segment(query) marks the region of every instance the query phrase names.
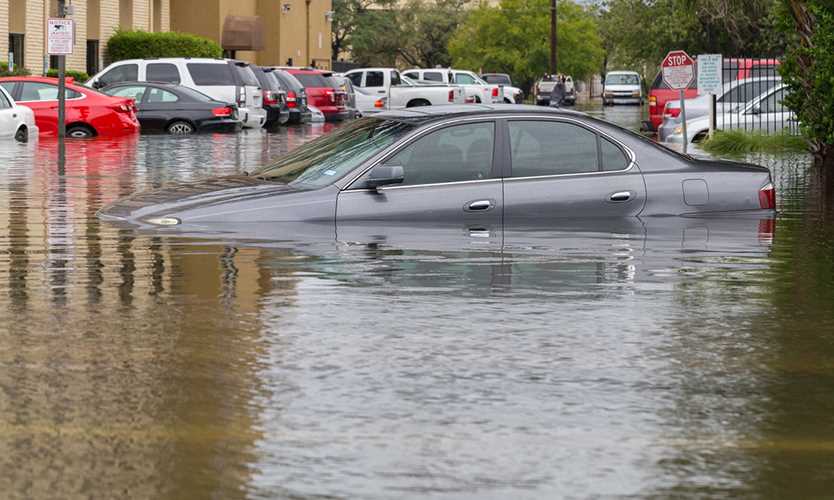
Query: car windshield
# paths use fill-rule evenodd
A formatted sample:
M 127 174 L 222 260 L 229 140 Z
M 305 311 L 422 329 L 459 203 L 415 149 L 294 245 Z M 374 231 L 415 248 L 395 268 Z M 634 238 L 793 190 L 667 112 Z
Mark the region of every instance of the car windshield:
M 316 73 L 298 73 L 294 75 L 301 83 L 305 88 L 326 88 L 331 86 L 327 79 L 322 74 Z
M 483 77 L 488 83 L 492 84 L 496 84 L 511 85 L 511 81 L 508 75 L 504 75 L 497 74 L 493 75 L 484 75 Z
M 412 130 L 414 125 L 397 121 L 374 118 L 363 118 L 308 143 L 287 154 L 274 163 L 255 172 L 250 175 L 272 181 L 284 183 L 302 189 L 315 189 L 330 185 L 359 166 L 370 158 L 383 150 Z
M 639 85 L 639 79 L 637 75 L 631 74 L 608 74 L 605 80 L 605 85 Z
M 202 102 L 211 102 L 215 100 L 209 96 L 203 93 L 188 87 L 179 86 L 175 89 L 182 94 L 188 96 L 197 101 Z

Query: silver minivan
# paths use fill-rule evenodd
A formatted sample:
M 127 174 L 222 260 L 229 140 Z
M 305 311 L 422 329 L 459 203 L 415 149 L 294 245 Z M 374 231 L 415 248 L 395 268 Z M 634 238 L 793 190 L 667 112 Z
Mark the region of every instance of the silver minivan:
M 228 59 L 190 58 L 162 58 L 158 59 L 138 59 L 118 61 L 110 65 L 87 81 L 86 85 L 97 89 L 115 83 L 134 81 L 174 83 L 197 90 L 219 101 L 235 104 L 238 108 L 239 118 L 245 128 L 261 128 L 266 121 L 266 112 L 263 107 L 261 88 L 248 62 Z

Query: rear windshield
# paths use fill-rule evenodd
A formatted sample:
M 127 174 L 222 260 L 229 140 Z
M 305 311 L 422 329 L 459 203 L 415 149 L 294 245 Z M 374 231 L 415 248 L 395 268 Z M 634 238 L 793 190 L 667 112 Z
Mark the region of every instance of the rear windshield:
M 607 85 L 639 85 L 639 78 L 637 75 L 629 74 L 610 74 L 606 76 L 605 83 Z
M 247 65 L 234 64 L 235 70 L 237 73 L 244 86 L 252 86 L 259 87 L 260 85 L 251 67 Z
M 269 87 L 274 90 L 286 90 L 285 87 L 275 73 L 276 72 L 267 72 L 269 73 L 264 73 L 264 77 L 267 81 L 269 83 Z
M 283 71 L 274 71 L 273 75 L 281 82 L 282 86 L 288 90 L 298 91 L 304 88 L 302 84 L 292 75 Z
M 195 84 L 203 86 L 235 86 L 236 84 L 234 76 L 229 65 L 225 63 L 188 63 L 187 67 Z
M 331 83 L 323 75 L 316 73 L 299 73 L 294 75 L 305 88 L 317 88 L 332 87 Z
M 492 84 L 496 84 L 511 85 L 511 79 L 506 75 L 484 75 L 483 78 L 486 82 Z
M 178 92 L 195 100 L 201 102 L 209 102 L 216 101 L 212 98 L 203 93 L 188 87 L 181 87 L 176 88 Z

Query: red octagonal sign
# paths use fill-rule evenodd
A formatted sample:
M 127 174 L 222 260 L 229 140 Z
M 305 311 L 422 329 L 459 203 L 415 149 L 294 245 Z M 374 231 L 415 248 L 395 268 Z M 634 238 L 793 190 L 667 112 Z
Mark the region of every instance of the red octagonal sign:
M 662 65 L 662 79 L 671 89 L 686 89 L 692 81 L 694 77 L 694 61 L 685 51 L 679 50 L 669 52 L 663 60 Z

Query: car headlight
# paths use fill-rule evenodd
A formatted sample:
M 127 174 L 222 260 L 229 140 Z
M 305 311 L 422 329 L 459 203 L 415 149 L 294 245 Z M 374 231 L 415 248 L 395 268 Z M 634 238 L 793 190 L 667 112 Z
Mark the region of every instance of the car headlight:
M 181 220 L 177 218 L 173 217 L 162 217 L 158 218 L 147 219 L 146 222 L 150 224 L 162 226 L 172 226 L 181 224 Z
M 683 133 L 683 127 L 681 126 L 677 126 L 673 131 L 674 134 L 678 135 Z

